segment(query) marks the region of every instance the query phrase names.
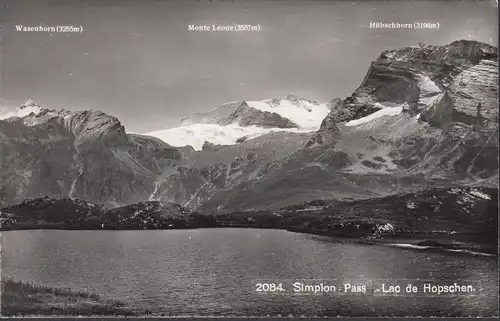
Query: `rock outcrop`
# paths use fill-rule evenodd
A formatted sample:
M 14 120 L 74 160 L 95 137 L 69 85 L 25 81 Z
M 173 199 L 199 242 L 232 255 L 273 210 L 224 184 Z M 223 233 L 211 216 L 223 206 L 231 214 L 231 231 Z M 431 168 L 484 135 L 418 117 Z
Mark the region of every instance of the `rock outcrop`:
M 242 102 L 233 112 L 226 117 L 220 119 L 217 123 L 221 125 L 237 124 L 243 126 L 260 126 L 266 128 L 296 128 L 299 126 L 290 120 L 279 115 L 279 114 L 272 112 L 263 111 L 250 107 L 246 102 Z
M 186 117 L 181 120 L 181 125 L 202 124 L 217 124 L 222 125 L 237 124 L 241 126 L 258 126 L 266 128 L 296 128 L 297 124 L 288 119 L 283 117 L 278 114 L 273 112 L 263 111 L 249 106 L 245 100 L 241 102 L 227 103 L 209 112 L 203 113 L 199 113 L 191 117 Z

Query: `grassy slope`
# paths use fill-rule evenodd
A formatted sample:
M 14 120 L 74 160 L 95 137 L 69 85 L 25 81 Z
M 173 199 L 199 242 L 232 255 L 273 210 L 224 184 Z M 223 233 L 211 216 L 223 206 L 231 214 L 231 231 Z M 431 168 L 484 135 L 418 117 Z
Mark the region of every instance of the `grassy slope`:
M 2 316 L 19 316 L 42 315 L 61 315 L 68 316 L 72 315 L 95 316 L 111 315 L 126 316 L 131 316 L 144 315 L 148 311 L 137 311 L 128 308 L 121 302 L 101 299 L 98 295 L 85 292 L 74 291 L 69 289 L 54 288 L 36 285 L 30 283 L 15 281 L 11 279 L 2 279 L 1 308 L 1 312 Z

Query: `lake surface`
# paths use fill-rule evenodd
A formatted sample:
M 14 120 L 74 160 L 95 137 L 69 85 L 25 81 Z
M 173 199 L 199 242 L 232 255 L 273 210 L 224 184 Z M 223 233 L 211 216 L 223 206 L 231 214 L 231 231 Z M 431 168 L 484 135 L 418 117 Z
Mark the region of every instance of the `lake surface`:
M 171 315 L 240 316 L 290 315 L 297 316 L 390 316 L 438 316 L 498 316 L 498 257 L 485 257 L 454 253 L 429 252 L 388 246 L 366 245 L 280 230 L 236 229 L 222 229 L 126 231 L 11 231 L 2 233 L 2 276 L 44 285 L 66 287 L 94 292 L 104 297 L 122 300 L 134 307 L 147 308 L 153 313 Z M 380 287 L 380 283 L 396 283 L 395 279 L 407 279 L 414 283 L 424 280 L 432 280 L 440 284 L 472 284 L 478 291 L 451 295 L 426 294 L 401 296 L 373 295 L 373 290 Z M 298 294 L 293 292 L 291 283 L 319 284 L 321 281 L 300 281 L 304 279 L 323 279 L 325 284 L 335 284 L 342 291 L 344 282 L 367 285 L 368 293 L 348 293 Z M 276 283 L 282 283 L 286 292 L 270 293 L 258 293 L 256 287 L 257 280 L 272 280 Z

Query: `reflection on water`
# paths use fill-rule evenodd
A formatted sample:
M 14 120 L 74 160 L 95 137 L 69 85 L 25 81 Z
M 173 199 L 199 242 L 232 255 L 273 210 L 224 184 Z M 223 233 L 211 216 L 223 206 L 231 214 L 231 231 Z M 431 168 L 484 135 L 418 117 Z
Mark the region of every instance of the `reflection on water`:
M 59 286 L 95 292 L 103 296 L 118 299 L 139 307 L 147 307 L 154 313 L 169 313 L 175 315 L 292 315 L 318 316 L 409 315 L 427 316 L 432 315 L 488 316 L 497 315 L 498 301 L 497 259 L 454 253 L 423 252 L 418 250 L 384 246 L 363 245 L 346 242 L 335 242 L 328 238 L 277 230 L 237 229 L 199 229 L 201 230 L 137 231 L 15 231 L 3 233 L 2 271 L 5 276 L 51 286 Z M 285 280 L 302 279 L 335 279 L 341 281 L 362 282 L 379 279 L 423 279 L 474 282 L 480 286 L 481 292 L 471 296 L 425 297 L 386 297 L 367 295 L 302 295 L 256 294 L 253 281 L 257 279 Z

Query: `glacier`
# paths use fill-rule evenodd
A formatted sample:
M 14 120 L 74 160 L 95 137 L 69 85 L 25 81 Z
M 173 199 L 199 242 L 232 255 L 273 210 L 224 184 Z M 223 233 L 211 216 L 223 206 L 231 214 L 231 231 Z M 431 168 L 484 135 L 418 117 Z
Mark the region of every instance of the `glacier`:
M 286 132 L 301 133 L 308 132 L 310 130 L 293 128 L 266 128 L 255 126 L 248 126 L 246 127 L 235 124 L 226 125 L 210 124 L 194 124 L 150 132 L 144 135 L 152 136 L 160 139 L 174 147 L 191 146 L 196 150 L 201 150 L 205 141 L 215 144 L 226 145 L 231 145 L 236 144 L 238 139 L 245 136 L 249 139 L 255 138 L 273 132 Z
M 325 117 L 329 114 L 330 110 L 326 104 L 310 101 L 293 94 L 277 99 L 268 99 L 260 101 L 245 101 L 249 107 L 265 112 L 275 113 L 289 120 L 298 125 L 298 128 L 291 128 L 265 127 L 256 125 L 248 126 L 242 126 L 236 123 L 225 125 L 205 123 L 197 123 L 186 125 L 145 133 L 143 135 L 153 136 L 162 140 L 174 147 L 191 146 L 196 150 L 201 150 L 203 145 L 206 141 L 213 144 L 228 145 L 236 144 L 238 139 L 244 137 L 251 139 L 273 132 L 306 133 L 316 131 L 320 128 L 321 124 Z M 211 112 L 216 110 L 221 107 L 218 107 Z M 229 105 L 227 103 L 221 106 Z

